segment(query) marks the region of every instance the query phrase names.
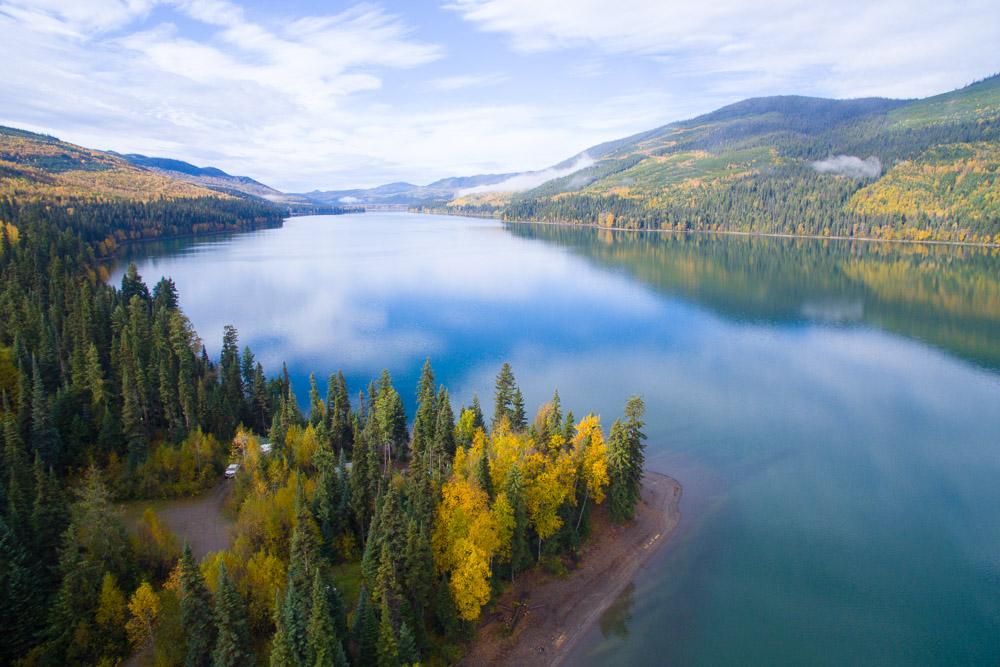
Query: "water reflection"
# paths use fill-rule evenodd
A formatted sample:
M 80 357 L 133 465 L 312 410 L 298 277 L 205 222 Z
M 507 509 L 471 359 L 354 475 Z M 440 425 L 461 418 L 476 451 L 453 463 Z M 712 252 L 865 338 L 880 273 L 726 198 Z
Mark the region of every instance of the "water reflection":
M 599 627 L 604 638 L 615 637 L 619 639 L 626 639 L 629 635 L 629 624 L 632 619 L 632 611 L 635 605 L 634 595 L 635 591 L 635 583 L 631 581 L 611 604 L 599 620 Z
M 683 296 L 732 318 L 778 322 L 815 321 L 834 323 L 863 323 L 924 341 L 992 368 L 1000 368 L 1000 252 L 996 248 L 797 239 L 725 235 L 645 233 L 574 228 L 552 225 L 511 224 L 508 229 L 516 236 L 556 243 L 611 269 L 621 271 L 664 293 Z
M 1000 542 L 995 481 L 1000 475 L 1000 314 L 1000 267 L 995 253 L 972 249 L 732 237 L 644 235 L 402 214 L 364 215 L 291 219 L 283 228 L 138 252 L 140 271 L 151 284 L 162 274 L 175 278 L 185 311 L 216 357 L 225 324 L 234 325 L 271 375 L 286 361 L 298 396 L 305 401 L 310 371 L 320 378 L 342 367 L 353 395 L 388 366 L 412 416 L 417 378 L 426 355 L 458 408 L 477 392 L 487 407 L 500 363 L 510 361 L 530 407 L 546 401 L 557 386 L 565 407 L 613 422 L 631 392 L 643 394 L 647 402 L 648 464 L 685 484 L 680 532 L 657 556 L 664 565 L 641 572 L 621 619 L 597 628 L 571 664 L 653 664 L 667 654 L 679 664 L 798 664 L 812 657 L 835 664 L 996 664 L 1000 657 Z

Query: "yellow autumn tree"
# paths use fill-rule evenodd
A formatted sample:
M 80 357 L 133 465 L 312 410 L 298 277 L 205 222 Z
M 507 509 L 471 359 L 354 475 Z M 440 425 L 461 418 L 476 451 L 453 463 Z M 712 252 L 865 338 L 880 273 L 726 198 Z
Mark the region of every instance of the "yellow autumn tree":
M 148 582 L 143 582 L 132 596 L 128 606 L 131 616 L 125 627 L 130 640 L 137 649 L 142 647 L 148 641 L 154 643 L 154 629 L 159 619 L 161 604 L 159 599 Z M 153 644 L 154 656 L 155 654 L 155 644 Z
M 448 575 L 450 588 L 460 615 L 464 620 L 473 621 L 479 617 L 481 607 L 489 600 L 490 592 L 489 578 L 491 573 L 490 562 L 499 546 L 497 519 L 490 508 L 488 495 L 467 477 L 454 476 L 442 487 L 442 501 L 438 509 L 432 541 L 437 570 Z

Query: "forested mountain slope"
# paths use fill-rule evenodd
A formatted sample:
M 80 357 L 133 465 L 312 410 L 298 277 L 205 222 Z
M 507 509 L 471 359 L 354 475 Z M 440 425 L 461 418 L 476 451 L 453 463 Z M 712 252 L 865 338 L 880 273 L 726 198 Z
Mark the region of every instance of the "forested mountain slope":
M 587 150 L 597 161 L 593 166 L 522 193 L 472 195 L 446 203 L 451 211 L 494 215 L 507 220 L 568 222 L 641 229 L 708 230 L 898 239 L 997 242 L 1000 235 L 1000 75 L 952 92 L 918 101 L 878 99 L 836 100 L 791 96 L 749 99 L 697 117 Z
M 108 256 L 123 241 L 241 229 L 280 222 L 288 213 L 287 207 L 218 192 L 139 167 L 114 154 L 75 146 L 52 137 L 0 126 L 0 220 L 18 227 L 21 220 L 43 219 L 59 228 L 70 231 L 84 242 L 91 243 L 97 256 Z

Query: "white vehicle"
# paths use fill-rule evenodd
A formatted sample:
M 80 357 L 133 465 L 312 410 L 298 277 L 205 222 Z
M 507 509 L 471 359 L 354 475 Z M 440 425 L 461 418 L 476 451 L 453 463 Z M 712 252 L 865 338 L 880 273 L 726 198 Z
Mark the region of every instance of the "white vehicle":
M 236 474 L 240 466 L 239 463 L 233 463 L 228 466 L 225 471 L 225 478 L 233 478 Z
M 267 454 L 271 453 L 272 449 L 272 443 L 261 443 L 260 450 L 261 454 Z

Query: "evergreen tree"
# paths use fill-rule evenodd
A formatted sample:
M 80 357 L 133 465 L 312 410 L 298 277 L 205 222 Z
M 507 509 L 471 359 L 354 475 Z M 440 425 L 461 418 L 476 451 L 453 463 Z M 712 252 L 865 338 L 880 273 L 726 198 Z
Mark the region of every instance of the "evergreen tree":
M 525 407 L 523 396 L 519 386 L 514 393 L 512 405 L 511 420 L 511 426 L 514 431 L 519 432 L 525 432 L 527 425 Z
M 184 664 L 188 667 L 206 667 L 212 664 L 212 652 L 215 641 L 216 622 L 213 616 L 212 599 L 197 563 L 187 542 L 185 542 L 180 563 L 181 601 L 181 624 L 186 637 L 187 647 Z
M 406 588 L 409 601 L 415 613 L 417 623 L 422 625 L 424 611 L 430 601 L 430 596 L 434 582 L 434 560 L 429 538 L 427 533 L 420 528 L 415 519 L 411 518 L 407 529 L 405 550 L 402 560 L 402 573 L 399 580 Z
M 46 571 L 56 565 L 60 538 L 69 518 L 66 498 L 52 468 L 46 473 L 43 468 L 40 454 L 36 454 L 34 470 L 35 478 L 35 499 L 31 517 L 31 522 L 34 539 L 34 553 Z
M 435 433 L 433 447 L 433 454 L 429 463 L 431 467 L 441 471 L 445 462 L 445 457 L 454 457 L 455 449 L 455 442 L 454 438 L 455 424 L 454 415 L 451 405 L 448 391 L 442 387 L 439 392 L 437 400 L 438 408 L 438 413 L 436 417 Z
M 608 441 L 607 465 L 608 479 L 607 493 L 609 512 L 613 521 L 617 524 L 621 524 L 631 519 L 634 514 L 633 492 L 631 486 L 631 472 L 630 451 L 627 432 L 620 420 L 616 420 L 611 428 Z
M 379 626 L 377 657 L 377 663 L 378 667 L 398 667 L 398 641 L 395 630 L 393 626 L 392 619 L 386 600 L 383 597 Z
M 563 428 L 563 432 L 562 434 L 564 439 L 567 443 L 571 442 L 576 433 L 575 428 L 575 422 L 573 413 L 570 409 L 567 414 Z
M 307 629 L 307 664 L 317 667 L 333 667 L 335 663 L 335 648 L 340 645 L 329 610 L 329 606 L 325 590 L 326 586 L 317 570 L 314 577 L 311 600 L 311 606 Z
M 509 363 L 505 362 L 496 378 L 495 389 L 495 401 L 494 414 L 491 428 L 496 429 L 504 418 L 513 429 L 515 424 L 514 402 L 515 398 L 516 382 Z
M 315 427 L 325 420 L 325 410 L 323 402 L 321 401 L 318 386 L 316 382 L 315 373 L 311 373 L 309 377 L 310 387 L 309 397 L 310 399 L 310 406 L 309 423 Z
M 477 394 L 474 392 L 473 403 L 471 408 L 474 417 L 473 424 L 473 428 L 485 428 L 484 418 Z
M 58 461 L 60 442 L 59 434 L 52 424 L 47 397 L 44 386 L 40 369 L 37 360 L 33 360 L 33 375 L 31 409 L 32 416 L 30 441 L 32 449 L 41 455 L 43 462 L 47 465 L 55 465 Z
M 213 665 L 217 667 L 239 667 L 255 664 L 250 645 L 249 623 L 244 602 L 229 579 L 224 560 L 220 563 L 219 577 L 215 595 L 215 615 L 217 626 L 217 637 L 213 655 Z
M 170 277 L 162 277 L 160 281 L 154 286 L 152 301 L 154 310 L 175 310 L 179 308 L 179 301 L 175 283 Z
M 645 405 L 641 396 L 633 394 L 627 402 L 624 413 L 626 418 L 625 427 L 627 433 L 629 456 L 629 491 L 631 504 L 634 506 L 640 499 L 643 480 L 645 440 L 647 436 L 642 431 L 644 424 L 642 418 L 645 412 Z
M 35 572 L 30 555 L 3 519 L 0 519 L 0 627 L 4 628 L 4 639 L 0 643 L 0 664 L 15 664 L 18 659 L 23 658 L 34 642 L 42 624 L 44 607 L 41 603 L 45 596 L 45 591 Z
M 490 466 L 488 445 L 484 443 L 484 446 L 482 454 L 477 462 L 476 471 L 476 477 L 481 490 L 485 492 L 489 496 L 491 500 L 494 498 L 494 487 L 490 470 Z
M 270 656 L 270 667 L 285 667 L 294 664 L 293 653 L 289 643 L 288 634 L 285 625 L 285 606 L 280 590 L 275 588 L 275 597 L 273 618 L 276 630 L 272 636 L 272 648 Z
M 358 644 L 358 664 L 362 667 L 374 667 L 378 664 L 379 648 L 379 621 L 373 605 L 366 592 L 363 584 L 356 614 L 354 634 Z
M 522 570 L 530 564 L 532 555 L 528 537 L 528 514 L 527 499 L 524 487 L 523 475 L 518 465 L 514 465 L 509 472 L 505 487 L 506 496 L 513 510 L 514 523 L 511 541 L 511 580 L 513 581 L 515 572 Z
M 412 665 L 416 665 L 420 663 L 420 658 L 415 639 L 407 623 L 404 621 L 401 625 L 399 634 L 398 657 L 399 664 L 408 666 Z

